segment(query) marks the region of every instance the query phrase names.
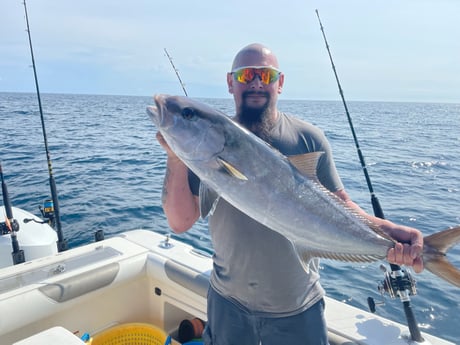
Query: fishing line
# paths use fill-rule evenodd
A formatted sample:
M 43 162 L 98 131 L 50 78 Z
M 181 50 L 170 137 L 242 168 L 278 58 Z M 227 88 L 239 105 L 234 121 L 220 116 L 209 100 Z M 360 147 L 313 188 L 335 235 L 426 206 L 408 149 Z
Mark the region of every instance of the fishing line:
M 58 238 L 57 246 L 59 252 L 64 251 L 68 249 L 68 245 L 67 241 L 63 236 L 57 192 L 55 180 L 53 175 L 51 159 L 48 144 L 45 124 L 44 119 L 41 99 L 37 74 L 33 50 L 32 42 L 27 10 L 26 1 L 24 0 L 23 2 L 25 14 L 29 44 L 36 90 L 41 121 L 43 137 L 44 141 L 48 167 L 49 181 L 53 204 L 52 207 L 54 208 L 52 222 L 57 232 Z
M 392 276 L 388 275 L 385 281 L 386 286 L 389 290 L 390 296 L 395 291 L 395 295 L 398 295 L 403 303 L 405 314 L 412 340 L 419 342 L 423 342 L 424 340 L 420 332 L 412 310 L 410 305 L 409 290 L 413 282 L 412 278 L 408 275 L 404 276 L 400 266 L 394 264 L 390 264 L 392 272 Z M 319 10 L 315 10 L 317 16 L 322 34 L 326 47 L 332 67 L 342 101 L 344 106 L 348 121 L 353 137 L 361 165 L 371 196 L 371 200 L 374 213 L 376 217 L 384 219 L 384 214 L 378 199 L 374 192 L 363 154 L 360 148 L 358 140 L 344 96 L 343 92 L 328 44 L 323 26 L 319 14 Z M 412 286 L 413 295 L 415 293 L 415 287 Z
M 172 58 L 167 51 L 165 47 L 164 49 L 165 53 L 169 60 L 171 65 L 174 70 L 182 88 L 184 92 L 185 96 L 189 97 L 188 96 L 187 91 L 186 92 L 185 86 L 180 77 L 178 70 L 175 66 L 173 62 Z

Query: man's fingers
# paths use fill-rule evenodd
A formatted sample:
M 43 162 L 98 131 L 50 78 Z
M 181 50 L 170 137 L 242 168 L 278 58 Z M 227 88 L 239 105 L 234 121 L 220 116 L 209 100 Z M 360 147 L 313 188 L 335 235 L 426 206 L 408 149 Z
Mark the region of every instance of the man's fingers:
M 416 257 L 418 258 L 414 259 L 413 266 L 412 266 L 414 270 L 416 273 L 420 273 L 422 272 L 424 268 L 423 261 L 421 257 Z
M 387 260 L 391 263 L 395 264 L 400 265 L 412 266 L 416 273 L 420 273 L 423 269 L 423 261 L 419 254 L 421 250 L 416 246 L 411 246 L 408 244 L 396 243 L 394 247 L 389 250 L 387 256 Z

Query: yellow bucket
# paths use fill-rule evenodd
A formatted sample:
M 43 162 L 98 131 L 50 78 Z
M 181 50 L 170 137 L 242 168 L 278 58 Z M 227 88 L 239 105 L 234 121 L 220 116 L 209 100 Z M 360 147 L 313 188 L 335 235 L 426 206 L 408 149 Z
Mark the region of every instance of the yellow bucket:
M 171 342 L 171 338 L 161 329 L 152 325 L 144 323 L 128 323 L 112 327 L 95 335 L 90 343 L 92 345 L 169 345 Z

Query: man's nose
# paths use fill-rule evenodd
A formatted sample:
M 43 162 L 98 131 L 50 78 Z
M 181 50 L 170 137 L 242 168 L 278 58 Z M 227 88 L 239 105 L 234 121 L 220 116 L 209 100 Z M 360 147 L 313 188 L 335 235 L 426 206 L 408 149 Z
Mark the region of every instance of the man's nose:
M 251 88 L 263 88 L 263 84 L 264 85 L 260 76 L 258 75 L 256 75 L 252 81 L 249 84 Z

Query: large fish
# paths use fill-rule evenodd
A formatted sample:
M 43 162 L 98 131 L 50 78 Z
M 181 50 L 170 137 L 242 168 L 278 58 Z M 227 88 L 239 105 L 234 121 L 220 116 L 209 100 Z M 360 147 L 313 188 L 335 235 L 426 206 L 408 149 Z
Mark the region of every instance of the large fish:
M 177 155 L 202 181 L 200 187 L 201 215 L 206 216 L 212 209 L 204 207 L 210 199 L 221 197 L 244 213 L 290 240 L 294 245 L 303 264 L 313 257 L 355 262 L 367 262 L 385 259 L 389 249 L 394 246 L 395 241 L 374 224 L 359 215 L 345 205 L 343 201 L 325 189 L 316 179 L 316 164 L 321 153 L 317 152 L 288 158 L 222 113 L 204 104 L 185 97 L 161 95 L 155 95 L 156 106 L 147 107 L 148 113 L 170 147 Z M 425 237 L 424 242 L 423 261 L 426 269 L 460 288 L 460 271 L 447 261 L 446 253 L 449 248 L 460 241 L 460 226 Z

